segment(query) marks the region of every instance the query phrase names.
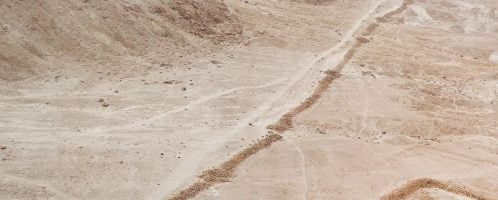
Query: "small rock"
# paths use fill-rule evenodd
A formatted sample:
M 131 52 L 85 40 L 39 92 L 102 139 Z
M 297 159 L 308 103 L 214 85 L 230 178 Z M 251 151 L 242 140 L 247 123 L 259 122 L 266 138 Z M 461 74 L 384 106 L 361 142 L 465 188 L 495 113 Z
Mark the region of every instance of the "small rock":
M 222 62 L 214 60 L 212 60 L 211 63 L 217 65 L 222 64 Z
M 167 80 L 169 81 L 165 81 L 162 83 L 167 84 L 173 84 L 176 82 L 172 80 Z

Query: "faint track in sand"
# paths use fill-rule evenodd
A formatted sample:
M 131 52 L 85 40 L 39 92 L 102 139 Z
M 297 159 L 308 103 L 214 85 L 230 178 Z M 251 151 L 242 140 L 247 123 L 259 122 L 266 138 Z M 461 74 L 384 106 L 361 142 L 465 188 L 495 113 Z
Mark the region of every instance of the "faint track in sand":
M 28 187 L 39 188 L 43 188 L 48 191 L 56 195 L 56 197 L 68 200 L 75 200 L 78 199 L 74 197 L 70 194 L 68 194 L 58 189 L 52 185 L 46 182 L 44 182 L 40 180 L 34 180 L 22 177 L 21 177 L 10 175 L 4 172 L 0 172 L 0 176 L 3 181 L 11 181 L 18 182 L 22 183 Z
M 343 57 L 338 60 L 333 60 L 338 64 L 332 69 L 326 71 L 324 77 L 320 80 L 318 85 L 310 96 L 302 103 L 285 114 L 277 123 L 268 127 L 280 133 L 284 132 L 292 127 L 292 120 L 295 116 L 313 105 L 323 94 L 329 87 L 333 81 L 340 77 L 342 68 L 351 60 L 358 48 L 369 42 L 369 40 L 363 37 L 353 37 L 362 26 L 364 21 L 370 18 L 373 14 L 386 0 L 382 0 L 373 5 L 372 8 L 353 24 L 353 26 L 341 40 L 341 41 L 312 61 L 309 65 L 298 71 L 295 75 L 290 78 L 290 84 L 275 98 L 268 102 L 274 102 L 283 96 L 285 92 L 291 89 L 291 87 L 305 77 L 306 73 L 319 63 L 328 58 L 335 58 L 339 54 L 343 54 Z M 199 180 L 170 198 L 172 200 L 180 200 L 193 198 L 198 194 L 216 184 L 229 181 L 230 178 L 234 176 L 235 170 L 244 160 L 255 154 L 259 151 L 269 147 L 274 143 L 282 139 L 282 135 L 271 133 L 258 142 L 246 148 L 227 161 L 215 168 L 203 172 Z M 412 0 L 405 0 L 399 8 L 389 11 L 379 19 L 387 15 L 391 16 L 395 13 L 402 12 Z M 353 40 L 354 41 L 352 46 L 344 52 L 335 53 Z M 378 25 L 375 21 L 373 25 L 369 25 L 366 32 L 373 32 Z M 253 115 L 263 114 L 263 112 L 259 112 Z M 265 111 L 267 109 L 261 109 L 261 111 Z M 270 106 L 270 104 L 263 107 Z
M 259 89 L 266 88 L 275 85 L 281 84 L 285 80 L 282 78 L 262 85 L 252 86 L 238 87 L 220 91 L 208 96 L 204 96 L 197 99 L 183 106 L 161 113 L 150 118 L 145 120 L 139 121 L 127 126 L 113 127 L 105 129 L 98 128 L 100 129 L 97 131 L 108 131 L 121 129 L 126 128 L 132 128 L 141 126 L 141 124 L 145 124 L 154 122 L 157 120 L 170 115 L 186 111 L 195 106 L 201 105 L 207 102 L 225 95 L 244 90 Z M 158 110 L 163 110 L 162 108 Z

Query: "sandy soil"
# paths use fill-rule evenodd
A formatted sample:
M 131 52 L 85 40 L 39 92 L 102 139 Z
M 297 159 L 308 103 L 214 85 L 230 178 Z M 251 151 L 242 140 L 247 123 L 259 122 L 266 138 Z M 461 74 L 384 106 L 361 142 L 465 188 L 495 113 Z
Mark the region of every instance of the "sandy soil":
M 64 1 L 58 0 L 26 1 L 4 0 L 0 5 L 0 199 L 497 199 L 498 195 L 498 52 L 498 2 L 491 0 L 349 0 L 345 1 L 309 0 L 274 1 L 258 0 L 226 0 Z

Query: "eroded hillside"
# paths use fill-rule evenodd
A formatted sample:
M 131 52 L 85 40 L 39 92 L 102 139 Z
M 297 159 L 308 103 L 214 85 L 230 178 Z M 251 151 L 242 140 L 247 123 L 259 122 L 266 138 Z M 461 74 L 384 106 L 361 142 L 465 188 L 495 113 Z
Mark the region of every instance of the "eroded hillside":
M 69 0 L 1 0 L 0 5 L 0 199 L 409 199 L 496 199 L 498 118 L 496 101 L 498 82 L 498 3 L 492 0 L 274 0 Z

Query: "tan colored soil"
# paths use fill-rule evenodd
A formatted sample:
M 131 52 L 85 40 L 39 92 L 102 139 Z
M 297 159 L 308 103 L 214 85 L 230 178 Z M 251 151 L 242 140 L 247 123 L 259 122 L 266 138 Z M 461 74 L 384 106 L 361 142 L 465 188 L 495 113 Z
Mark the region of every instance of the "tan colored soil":
M 52 0 L 31 1 L 1 0 L 0 5 L 0 199 L 320 199 L 392 199 L 415 200 L 425 199 L 494 200 L 498 195 L 498 92 L 498 2 L 491 0 L 301 0 L 278 1 L 258 0 L 123 0 L 109 1 L 87 0 L 72 1 Z

